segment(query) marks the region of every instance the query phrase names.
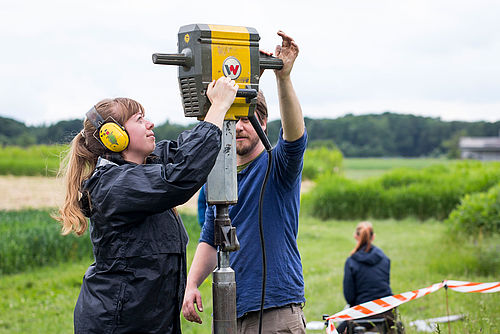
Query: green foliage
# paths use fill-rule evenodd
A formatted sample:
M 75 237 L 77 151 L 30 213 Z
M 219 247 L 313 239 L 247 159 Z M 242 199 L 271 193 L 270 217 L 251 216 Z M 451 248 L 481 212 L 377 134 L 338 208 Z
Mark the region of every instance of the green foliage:
M 13 146 L 0 147 L 0 175 L 47 176 L 56 176 L 59 169 L 62 154 L 69 149 L 66 145 L 39 145 L 24 148 Z
M 374 170 L 386 172 L 394 169 L 401 168 L 422 169 L 437 164 L 448 164 L 450 160 L 433 158 L 345 158 L 343 164 L 345 170 L 360 170 L 364 171 L 369 170 Z
M 22 145 L 28 142 L 28 143 L 32 144 L 36 142 L 36 137 L 29 132 L 29 128 L 22 123 L 8 118 L 0 117 L 0 146 L 11 145 Z
M 82 236 L 78 237 L 72 234 L 64 236 L 60 233 L 60 224 L 50 217 L 51 212 L 47 210 L 0 211 L 0 275 L 21 272 L 37 267 L 48 265 L 54 265 L 58 263 L 92 258 L 92 246 L 87 232 Z M 189 235 L 190 240 L 198 240 L 200 231 L 196 216 L 188 215 L 181 215 Z
M 466 194 L 485 191 L 500 181 L 500 163 L 484 163 L 469 161 L 438 165 L 433 165 L 420 170 L 404 169 L 396 169 L 385 174 L 378 178 L 372 178 L 359 181 L 347 179 L 337 175 L 323 175 L 318 178 L 315 188 L 303 197 L 303 209 L 315 216 L 322 219 L 336 219 L 401 218 L 413 216 L 423 220 L 430 218 L 445 219 L 459 203 L 461 198 Z
M 326 173 L 337 174 L 341 171 L 342 165 L 342 161 L 343 157 L 341 152 L 337 149 L 331 149 L 324 147 L 313 149 L 307 149 L 304 156 L 304 163 L 302 175 L 303 179 L 314 179 L 321 174 Z
M 193 128 L 196 124 L 196 123 L 185 126 L 175 124 L 171 124 L 168 120 L 164 124 L 157 126 L 155 126 L 154 130 L 155 136 L 157 141 L 166 139 L 171 140 L 177 140 L 178 137 L 180 133 L 186 130 Z
M 450 233 L 440 239 L 440 246 L 451 251 L 441 254 L 439 259 L 433 256 L 429 256 L 429 268 L 434 272 L 439 273 L 446 277 L 466 275 L 474 275 L 485 276 L 483 275 L 498 276 L 500 273 L 500 259 L 498 255 L 500 251 L 499 238 L 495 236 L 485 239 L 480 242 L 476 242 L 473 238 L 463 235 L 458 236 L 454 233 Z
M 16 146 L 25 147 L 40 144 L 62 144 L 69 143 L 72 139 L 82 128 L 82 119 L 64 120 L 48 126 L 35 126 L 29 127 L 20 122 L 7 118 L 0 117 L 0 146 Z
M 76 135 L 82 130 L 83 126 L 83 121 L 79 119 L 75 119 L 69 120 L 60 121 L 54 124 L 49 126 L 45 129 L 40 129 L 38 137 L 38 143 L 49 144 L 69 144 Z
M 446 149 L 447 153 L 447 157 L 450 159 L 456 159 L 460 158 L 460 150 L 459 145 L 460 137 L 462 137 L 466 136 L 466 132 L 465 130 L 461 130 L 457 132 L 456 132 L 448 139 L 443 141 L 442 146 Z
M 500 184 L 484 192 L 471 194 L 467 194 L 456 209 L 452 211 L 447 221 L 451 226 L 453 231 L 457 233 L 472 236 L 477 239 L 481 239 L 496 234 L 500 234 Z
M 92 250 L 87 233 L 82 237 L 77 237 L 72 235 L 64 236 L 60 235 L 60 225 L 50 217 L 50 212 L 46 210 L 27 210 L 25 211 L 0 211 L 0 275 L 20 272 L 32 268 L 47 265 L 52 265 L 61 262 L 79 260 L 83 258 L 91 258 Z
M 334 119 L 306 119 L 309 141 L 324 140 L 333 140 L 346 157 L 363 157 L 400 156 L 404 157 L 437 156 L 445 155 L 450 150 L 455 148 L 451 145 L 445 146 L 444 142 L 450 140 L 459 133 L 471 136 L 497 136 L 500 122 L 493 123 L 483 122 L 445 122 L 435 118 L 413 116 L 386 112 L 382 114 L 373 114 L 356 116 L 348 115 Z
M 336 119 L 305 119 L 309 142 L 335 143 L 345 157 L 418 157 L 427 156 L 438 157 L 442 156 L 457 157 L 457 145 L 459 136 L 497 136 L 500 128 L 500 122 L 445 122 L 437 118 L 423 117 L 386 112 L 382 114 L 372 114 L 356 116 L 350 114 Z M 8 118 L 0 118 L 0 146 L 15 145 L 24 147 L 36 144 L 62 144 L 67 143 L 82 129 L 82 119 L 61 121 L 48 126 L 44 125 L 28 127 L 22 123 Z M 167 122 L 158 125 L 154 128 L 157 140 L 168 139 L 173 140 L 184 130 L 192 128 L 193 124 L 185 126 Z M 280 120 L 268 121 L 267 127 L 270 141 L 276 144 L 281 124 Z
M 311 149 L 326 148 L 332 150 L 334 150 L 339 149 L 333 140 L 327 140 L 329 139 L 325 140 L 318 140 L 308 141 L 307 149 Z

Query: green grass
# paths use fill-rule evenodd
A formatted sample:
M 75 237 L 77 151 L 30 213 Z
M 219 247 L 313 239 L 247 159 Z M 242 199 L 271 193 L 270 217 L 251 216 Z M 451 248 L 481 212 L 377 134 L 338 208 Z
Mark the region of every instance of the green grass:
M 88 241 L 88 236 L 86 233 L 86 238 L 79 238 L 74 235 L 70 235 L 66 237 L 62 237 L 60 233 L 60 224 L 50 217 L 51 210 L 47 209 L 43 210 L 31 210 L 13 211 L 8 211 L 0 210 L 0 275 L 5 274 L 10 274 L 23 271 L 32 268 L 60 263 L 60 262 L 92 257 L 92 248 Z
M 370 177 L 377 177 L 392 169 L 399 168 L 408 168 L 421 169 L 436 164 L 444 164 L 454 161 L 452 160 L 433 158 L 343 158 L 343 169 L 345 177 L 352 179 L 362 179 Z
M 37 145 L 32 147 L 23 148 L 12 146 L 0 147 L 0 175 L 34 176 L 55 176 L 59 169 L 62 154 L 70 148 L 66 145 Z
M 481 282 L 498 281 L 498 276 L 484 273 L 477 268 L 479 259 L 474 253 L 474 247 L 466 241 L 458 243 L 451 241 L 443 224 L 435 221 L 418 222 L 409 219 L 400 221 L 390 220 L 374 221 L 376 236 L 375 242 L 391 259 L 391 284 L 394 294 L 422 288 L 445 279 Z M 33 269 L 28 272 L 0 277 L 0 333 L 72 333 L 73 310 L 79 291 L 83 275 L 90 261 L 81 260 L 75 262 Z M 307 304 L 304 310 L 308 321 L 320 321 L 322 314 L 333 314 L 341 310 L 345 304 L 342 292 L 343 264 L 354 244 L 352 234 L 357 222 L 353 221 L 323 221 L 303 216 L 301 220 L 299 242 L 306 285 Z M 467 294 L 448 291 L 450 314 L 467 314 L 467 319 L 452 324 L 452 333 L 498 333 L 500 329 L 500 293 L 488 294 Z M 407 325 L 411 320 L 446 316 L 445 289 L 432 294 L 400 306 L 399 310 L 403 320 Z M 183 333 L 210 333 L 212 307 L 210 278 L 201 287 L 205 311 L 202 315 L 203 325 L 189 323 L 182 319 Z M 196 217 L 184 215 L 183 219 L 190 235 L 188 250 L 188 263 L 192 261 L 199 234 Z M 447 324 L 441 326 L 441 332 L 448 332 Z M 498 244 L 499 239 L 482 242 Z M 406 333 L 416 333 L 409 328 Z

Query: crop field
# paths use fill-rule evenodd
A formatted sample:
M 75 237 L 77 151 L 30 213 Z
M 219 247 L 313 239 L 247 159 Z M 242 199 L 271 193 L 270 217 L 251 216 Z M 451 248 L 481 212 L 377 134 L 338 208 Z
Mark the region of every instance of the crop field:
M 343 168 L 345 176 L 351 179 L 363 179 L 365 178 L 379 176 L 390 170 L 398 168 L 403 168 L 420 169 L 437 164 L 447 164 L 453 161 L 450 160 L 433 158 L 410 158 L 406 159 L 398 158 L 347 158 L 343 160 Z
M 50 219 L 49 214 L 62 200 L 62 182 L 53 177 L 0 176 L 0 185 L 5 190 L 0 198 L 0 333 L 73 333 L 73 310 L 85 271 L 92 262 L 90 244 L 87 233 L 81 238 L 59 236 L 57 223 Z M 395 294 L 423 288 L 446 279 L 476 282 L 500 281 L 500 235 L 475 237 L 451 237 L 448 223 L 434 219 L 419 220 L 413 217 L 403 219 L 372 219 L 376 234 L 375 244 L 391 258 L 391 287 Z M 304 311 L 308 321 L 320 321 L 323 314 L 333 314 L 343 309 L 345 302 L 342 292 L 343 265 L 354 245 L 353 232 L 358 219 L 320 219 L 312 217 L 304 211 L 301 215 L 298 241 L 302 259 L 307 301 Z M 418 333 L 408 325 L 411 321 L 444 316 L 448 314 L 465 314 L 464 320 L 451 323 L 451 333 L 500 333 L 500 294 L 461 293 L 442 290 L 399 306 L 399 313 L 408 333 Z M 344 173 L 358 180 L 383 174 L 395 167 L 421 169 L 434 164 L 447 164 L 444 160 L 408 159 L 344 159 Z M 182 319 L 183 333 L 210 333 L 212 312 L 211 283 L 209 278 L 200 288 L 203 298 L 204 308 L 202 325 L 190 323 Z M 196 195 L 191 201 L 179 208 L 190 237 L 188 248 L 188 265 L 192 260 L 200 231 L 196 219 Z M 303 192 L 314 192 L 314 182 L 308 181 L 303 184 Z M 448 333 L 448 324 L 441 324 L 436 333 Z M 325 331 L 308 331 L 309 334 L 321 333 Z M 449 309 L 445 306 L 447 294 Z
M 62 157 L 69 148 L 67 145 L 39 145 L 26 148 L 12 147 L 0 147 L 0 175 L 36 176 L 55 176 L 58 171 Z

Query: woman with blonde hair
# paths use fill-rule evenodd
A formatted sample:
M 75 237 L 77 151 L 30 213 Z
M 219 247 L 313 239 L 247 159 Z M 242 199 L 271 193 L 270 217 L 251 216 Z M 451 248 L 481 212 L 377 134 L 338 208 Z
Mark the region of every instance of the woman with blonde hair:
M 224 77 L 209 85 L 207 95 L 212 103 L 204 120 L 191 130 L 183 132 L 176 141 L 161 141 L 156 144 L 153 130 L 154 124 L 144 118 L 144 109 L 138 102 L 127 98 L 106 99 L 96 104 L 86 115 L 83 130 L 73 139 L 67 159 L 66 176 L 67 185 L 65 202 L 55 218 L 61 222 L 63 234 L 75 233 L 80 236 L 89 228 L 95 261 L 86 271 L 74 312 L 74 333 L 181 333 L 180 312 L 185 288 L 186 272 L 186 248 L 188 236 L 175 207 L 184 203 L 194 195 L 204 183 L 215 162 L 221 143 L 221 129 L 225 114 L 234 100 L 238 86 L 230 79 Z
M 343 288 L 344 296 L 347 302 L 351 307 L 357 305 L 376 299 L 392 295 L 392 291 L 390 287 L 390 259 L 385 255 L 381 249 L 372 244 L 375 236 L 371 222 L 363 221 L 358 224 L 354 233 L 354 238 L 357 242 L 349 257 L 345 263 L 344 271 Z M 374 318 L 385 318 L 390 329 L 394 324 L 394 316 L 391 310 L 373 317 Z M 348 322 L 344 322 L 338 328 L 340 334 L 345 331 Z

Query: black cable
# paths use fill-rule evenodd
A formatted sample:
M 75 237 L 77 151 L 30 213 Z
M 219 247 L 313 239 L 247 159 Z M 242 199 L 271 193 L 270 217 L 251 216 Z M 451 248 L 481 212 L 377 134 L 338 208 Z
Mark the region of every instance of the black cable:
M 266 255 L 264 237 L 262 215 L 262 210 L 264 193 L 268 178 L 271 169 L 272 157 L 271 151 L 267 151 L 268 155 L 268 162 L 267 166 L 266 173 L 262 186 L 259 201 L 259 229 L 261 245 L 262 253 L 262 265 L 263 269 L 262 276 L 262 284 L 261 301 L 261 305 L 259 315 L 259 334 L 262 333 L 262 322 L 264 306 L 267 271 Z
M 261 187 L 259 199 L 259 209 L 258 214 L 259 226 L 259 230 L 262 254 L 262 280 L 261 303 L 259 314 L 259 334 L 263 333 L 262 332 L 262 328 L 263 314 L 265 298 L 265 294 L 267 271 L 265 244 L 263 227 L 262 212 L 264 194 L 270 172 L 271 168 L 272 160 L 272 148 L 268 138 L 263 131 L 255 115 L 251 115 L 253 116 L 248 117 L 253 127 L 257 133 L 262 142 L 266 149 L 268 156 L 268 161 L 265 176 Z

